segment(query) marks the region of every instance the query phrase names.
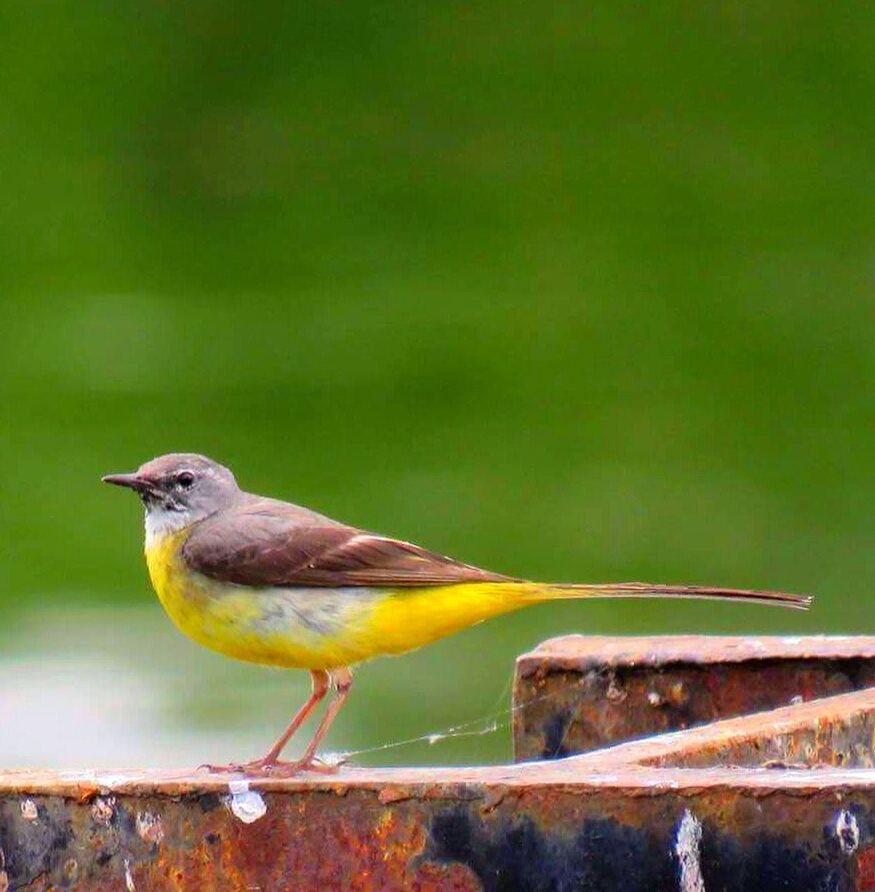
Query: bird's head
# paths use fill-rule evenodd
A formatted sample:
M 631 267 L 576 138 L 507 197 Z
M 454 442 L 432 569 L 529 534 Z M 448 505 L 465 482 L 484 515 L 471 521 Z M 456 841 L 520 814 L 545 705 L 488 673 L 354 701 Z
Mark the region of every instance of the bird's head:
M 140 496 L 146 509 L 147 530 L 156 534 L 171 532 L 203 519 L 232 504 L 241 492 L 230 469 L 202 455 L 190 453 L 175 453 L 158 457 L 144 464 L 134 473 L 106 475 L 102 478 L 103 482 L 130 488 Z

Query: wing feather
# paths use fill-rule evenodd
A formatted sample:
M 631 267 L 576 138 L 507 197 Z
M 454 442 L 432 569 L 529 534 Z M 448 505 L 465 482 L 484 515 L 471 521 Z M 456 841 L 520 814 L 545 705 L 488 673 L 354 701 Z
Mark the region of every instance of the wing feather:
M 485 571 L 404 541 L 369 533 L 337 523 L 283 503 L 274 503 L 259 510 L 250 508 L 227 511 L 198 525 L 183 547 L 183 555 L 191 569 L 216 580 L 250 586 L 424 586 L 476 581 L 510 581 L 509 577 Z

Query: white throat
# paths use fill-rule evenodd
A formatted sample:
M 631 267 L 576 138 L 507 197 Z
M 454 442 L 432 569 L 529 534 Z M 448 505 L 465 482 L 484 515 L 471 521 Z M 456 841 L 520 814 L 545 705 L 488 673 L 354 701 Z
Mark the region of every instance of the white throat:
M 145 545 L 147 549 L 158 544 L 167 536 L 177 532 L 186 527 L 193 521 L 190 511 L 173 511 L 155 507 L 145 512 Z

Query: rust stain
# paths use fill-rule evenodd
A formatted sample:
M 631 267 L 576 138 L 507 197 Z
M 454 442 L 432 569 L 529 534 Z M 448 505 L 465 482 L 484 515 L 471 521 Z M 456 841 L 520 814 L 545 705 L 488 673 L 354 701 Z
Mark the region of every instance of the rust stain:
M 80 787 L 78 799 L 81 804 L 85 804 L 91 801 L 100 792 L 100 788 L 95 785 L 83 785 Z
M 713 721 L 875 686 L 875 638 L 829 637 L 794 637 L 730 638 L 699 636 L 606 639 L 601 637 L 569 636 L 548 642 L 517 660 L 514 688 L 514 751 L 516 760 L 563 757 L 654 734 L 681 730 Z
M 857 889 L 861 892 L 870 892 L 870 890 L 875 890 L 875 846 L 869 846 L 859 852 L 856 862 L 857 870 Z
M 416 797 L 416 793 L 412 788 L 403 786 L 389 787 L 381 789 L 378 794 L 378 799 L 381 804 L 388 804 Z

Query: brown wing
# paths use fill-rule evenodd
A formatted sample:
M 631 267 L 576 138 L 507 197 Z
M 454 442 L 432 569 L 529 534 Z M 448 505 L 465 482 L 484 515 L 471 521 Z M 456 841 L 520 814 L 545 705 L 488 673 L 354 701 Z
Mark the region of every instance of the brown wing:
M 403 541 L 363 532 L 283 503 L 274 503 L 265 510 L 239 509 L 225 512 L 198 525 L 183 547 L 184 559 L 193 570 L 218 580 L 250 586 L 420 586 L 476 581 L 508 581 L 509 577 L 484 571 Z

